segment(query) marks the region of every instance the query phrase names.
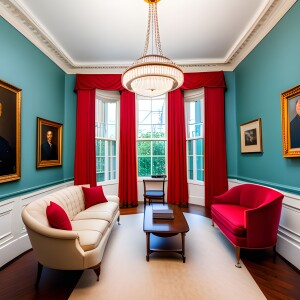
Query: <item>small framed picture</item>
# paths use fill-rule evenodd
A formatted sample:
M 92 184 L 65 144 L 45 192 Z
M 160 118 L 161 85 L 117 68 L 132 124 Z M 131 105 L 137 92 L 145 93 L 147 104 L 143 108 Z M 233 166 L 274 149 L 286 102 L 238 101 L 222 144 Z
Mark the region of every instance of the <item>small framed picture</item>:
M 0 183 L 18 180 L 21 178 L 21 89 L 1 80 L 0 81 Z
M 281 108 L 282 130 L 283 155 L 283 157 L 300 157 L 300 85 L 298 85 L 282 93 L 281 94 Z
M 62 166 L 62 129 L 63 125 L 62 124 L 40 118 L 37 118 L 37 168 L 51 167 L 58 166 Z
M 257 119 L 240 125 L 241 150 L 241 153 L 261 153 L 262 151 L 262 133 L 261 118 Z

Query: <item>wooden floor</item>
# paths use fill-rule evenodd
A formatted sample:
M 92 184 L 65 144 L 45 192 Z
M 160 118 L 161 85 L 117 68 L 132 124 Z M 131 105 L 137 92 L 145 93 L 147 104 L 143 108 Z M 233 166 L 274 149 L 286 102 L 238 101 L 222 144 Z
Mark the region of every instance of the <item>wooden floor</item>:
M 44 268 L 41 279 L 39 291 L 35 292 L 34 285 L 37 268 L 37 263 L 35 259 L 33 251 L 28 251 L 0 270 L 0 299 L 6 300 L 15 299 L 20 299 L 25 300 L 38 299 L 49 300 L 47 299 L 63 300 L 69 297 L 81 276 L 82 271 L 62 271 Z M 268 299 L 281 300 L 291 299 L 300 300 L 300 275 L 299 271 L 292 268 L 284 259 L 277 255 L 275 261 L 273 259 L 273 254 L 272 250 L 256 251 L 250 251 L 242 250 L 241 257 L 243 262 L 266 297 Z M 203 207 L 190 204 L 189 208 L 182 208 L 183 211 L 208 217 L 210 217 L 210 212 Z M 143 212 L 143 204 L 135 208 L 121 209 L 121 214 L 134 214 Z

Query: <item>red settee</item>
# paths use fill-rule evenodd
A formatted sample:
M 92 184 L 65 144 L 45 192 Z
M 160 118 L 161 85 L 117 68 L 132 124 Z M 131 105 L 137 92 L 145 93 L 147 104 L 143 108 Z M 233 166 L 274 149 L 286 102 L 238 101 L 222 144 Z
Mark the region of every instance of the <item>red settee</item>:
M 212 226 L 215 222 L 221 231 L 236 248 L 236 256 L 237 262 L 236 267 L 241 267 L 240 262 L 240 248 L 255 249 L 262 249 L 276 246 L 278 229 L 282 205 L 283 195 L 278 191 L 262 186 L 251 184 L 243 184 L 232 188 L 223 194 L 219 196 L 214 197 L 214 202 L 211 207 L 212 221 Z

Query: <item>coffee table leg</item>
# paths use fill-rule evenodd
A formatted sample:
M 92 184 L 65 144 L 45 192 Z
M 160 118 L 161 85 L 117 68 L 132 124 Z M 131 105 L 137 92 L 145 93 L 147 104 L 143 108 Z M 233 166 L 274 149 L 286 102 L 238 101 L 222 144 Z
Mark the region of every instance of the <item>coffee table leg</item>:
M 186 260 L 185 253 L 185 233 L 181 233 L 182 239 L 182 252 L 183 262 L 184 264 Z
M 147 263 L 149 261 L 150 249 L 150 233 L 146 233 L 146 250 L 147 252 L 146 259 Z

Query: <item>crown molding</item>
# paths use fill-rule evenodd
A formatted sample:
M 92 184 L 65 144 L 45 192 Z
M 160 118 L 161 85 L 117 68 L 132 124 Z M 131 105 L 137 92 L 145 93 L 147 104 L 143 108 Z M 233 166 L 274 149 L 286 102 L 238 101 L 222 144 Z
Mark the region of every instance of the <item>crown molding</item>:
M 0 15 L 13 26 L 46 55 L 66 73 L 71 74 L 81 73 L 86 74 L 119 74 L 124 72 L 127 66 L 123 65 L 101 65 L 89 66 L 80 64 L 72 60 L 66 52 L 60 48 L 57 42 L 47 34 L 45 30 L 36 22 L 28 14 L 15 0 L 0 0 Z M 238 43 L 232 47 L 226 57 L 222 60 L 209 62 L 193 61 L 194 63 L 181 61 L 178 65 L 182 68 L 184 72 L 193 72 L 216 71 L 222 70 L 225 71 L 233 71 L 238 65 L 257 45 L 271 30 L 295 3 L 298 0 L 270 0 L 268 5 L 258 17 L 253 26 L 246 32 L 243 35 Z

